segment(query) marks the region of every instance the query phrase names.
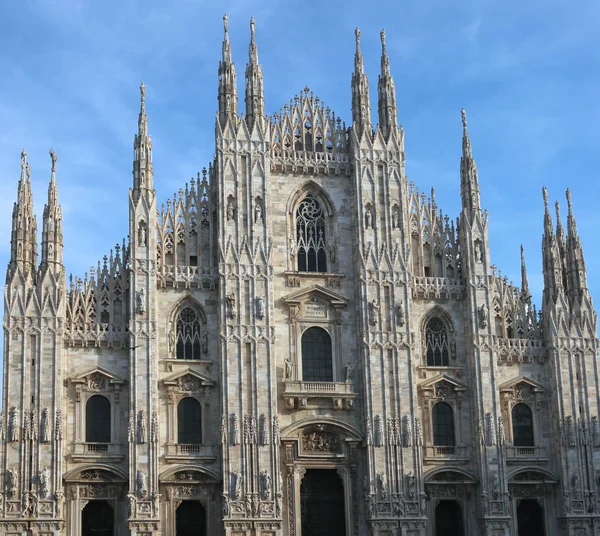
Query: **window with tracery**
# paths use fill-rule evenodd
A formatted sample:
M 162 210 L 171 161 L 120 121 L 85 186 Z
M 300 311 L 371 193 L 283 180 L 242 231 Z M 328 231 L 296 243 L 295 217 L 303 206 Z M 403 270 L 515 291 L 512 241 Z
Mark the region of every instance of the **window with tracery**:
M 327 331 L 318 327 L 311 327 L 305 331 L 302 337 L 302 377 L 304 381 L 310 381 L 333 382 L 332 344 L 331 338 Z
M 176 319 L 176 355 L 177 359 L 201 359 L 201 321 L 197 312 L 191 307 L 185 306 L 180 311 Z
M 534 446 L 534 436 L 532 411 L 528 405 L 523 403 L 518 403 L 512 409 L 512 419 L 513 443 L 515 447 L 529 447 Z
M 318 201 L 313 196 L 307 196 L 300 204 L 296 212 L 296 226 L 297 248 L 298 271 L 309 272 L 327 272 L 325 217 L 324 211 Z
M 444 402 L 437 402 L 433 408 L 432 414 L 433 434 L 433 442 L 434 446 L 455 446 L 455 436 L 453 414 L 452 406 Z
M 448 331 L 441 319 L 437 317 L 434 317 L 427 322 L 425 332 L 426 354 L 427 366 L 449 366 L 450 346 L 449 342 Z

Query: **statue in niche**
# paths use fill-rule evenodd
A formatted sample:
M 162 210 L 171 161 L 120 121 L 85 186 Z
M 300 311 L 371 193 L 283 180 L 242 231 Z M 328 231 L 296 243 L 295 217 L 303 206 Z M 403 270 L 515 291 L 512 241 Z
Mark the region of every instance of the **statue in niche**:
M 138 424 L 138 444 L 145 444 L 146 440 L 146 423 L 145 412 L 143 409 L 139 411 Z
M 405 317 L 403 300 L 400 300 L 397 305 L 396 308 L 396 314 L 397 322 L 400 327 L 403 327 L 405 323 Z
M 394 229 L 398 229 L 399 227 L 399 211 L 397 207 L 394 207 L 392 213 L 392 228 Z
M 18 415 L 17 410 L 14 406 L 10 409 L 9 420 L 9 441 L 14 442 L 18 441 L 19 430 L 18 421 Z
M 480 323 L 482 328 L 486 328 L 488 325 L 488 311 L 487 307 L 484 303 L 479 310 L 480 314 Z
M 259 223 L 263 221 L 262 208 L 260 198 L 257 198 L 255 202 L 254 217 L 254 221 L 255 223 Z
M 206 331 L 204 331 L 201 336 L 201 350 L 203 354 L 207 354 L 208 352 L 208 335 Z
M 173 328 L 170 329 L 168 337 L 169 351 L 171 353 L 173 353 L 175 349 L 175 345 L 176 341 L 175 332 Z
M 140 246 L 146 246 L 147 233 L 143 222 L 140 222 L 139 224 L 138 237 L 138 241 Z
M 40 492 L 40 496 L 43 500 L 47 497 L 49 490 L 49 483 L 50 473 L 48 468 L 44 467 L 39 476 Z
M 287 357 L 285 360 L 285 379 L 289 379 L 289 380 L 293 379 L 294 365 L 293 361 L 292 361 L 291 357 Z
M 345 367 L 345 379 L 346 383 L 351 381 L 354 374 L 354 365 L 350 362 L 349 361 Z
M 375 299 L 373 299 L 370 304 L 370 324 L 372 325 L 376 325 L 377 323 L 378 318 L 379 314 L 380 306 L 379 302 Z
M 137 306 L 137 311 L 139 315 L 145 314 L 146 310 L 145 299 L 145 290 L 143 287 L 137 294 L 136 298 Z
M 232 472 L 232 481 L 234 493 L 234 499 L 239 501 L 242 497 L 242 485 L 243 477 L 240 472 Z
M 13 499 L 16 495 L 18 484 L 18 480 L 19 476 L 18 471 L 14 466 L 12 469 L 8 470 L 8 484 L 10 497 Z
M 132 493 L 127 495 L 128 503 L 128 517 L 131 518 L 135 516 L 135 497 Z
M 365 213 L 365 228 L 372 228 L 372 217 L 373 219 L 372 212 L 370 208 L 371 207 L 367 207 Z
M 142 499 L 146 497 L 148 492 L 147 485 L 146 475 L 143 469 L 138 469 L 137 471 L 136 480 L 138 491 Z
M 226 297 L 226 301 L 227 311 L 230 318 L 233 319 L 236 317 L 235 306 L 236 308 L 236 300 L 235 295 L 233 292 Z
M 476 241 L 474 251 L 475 249 L 475 261 L 478 263 L 482 263 L 482 253 L 481 246 L 479 242 L 480 241 Z
M 232 221 L 234 218 L 234 208 L 233 199 L 230 197 L 228 200 L 226 209 L 226 213 L 227 221 Z
M 44 408 L 42 411 L 41 425 L 40 438 L 40 443 L 48 443 L 50 440 L 50 435 L 51 435 L 50 431 L 49 412 L 48 408 Z
M 265 315 L 265 298 L 264 296 L 260 296 L 256 298 L 256 315 L 259 320 L 260 320 L 264 319 Z
M 270 475 L 265 471 L 263 471 L 260 476 L 261 476 L 261 480 L 262 498 L 265 500 L 270 500 L 271 496 L 272 480 Z

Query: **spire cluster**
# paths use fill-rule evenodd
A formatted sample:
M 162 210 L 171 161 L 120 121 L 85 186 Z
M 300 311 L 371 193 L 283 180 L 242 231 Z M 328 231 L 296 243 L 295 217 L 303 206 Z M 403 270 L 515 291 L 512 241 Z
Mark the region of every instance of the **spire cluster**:
M 470 138 L 468 133 L 466 112 L 464 108 L 461 111 L 463 129 L 462 152 L 460 167 L 461 181 L 461 192 L 462 208 L 468 212 L 471 217 L 481 212 L 478 175 L 476 164 L 473 156 Z

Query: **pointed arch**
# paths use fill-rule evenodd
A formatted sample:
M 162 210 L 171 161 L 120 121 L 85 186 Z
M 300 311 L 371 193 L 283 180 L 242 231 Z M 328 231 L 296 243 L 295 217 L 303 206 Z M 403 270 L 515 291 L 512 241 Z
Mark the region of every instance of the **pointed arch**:
M 335 206 L 331 198 L 325 189 L 319 183 L 312 179 L 309 180 L 300 185 L 290 194 L 286 208 L 289 215 L 293 216 L 299 203 L 301 202 L 304 197 L 311 195 L 317 198 L 321 203 L 326 212 L 326 217 L 333 217 L 336 215 Z
M 450 359 L 455 359 L 455 336 L 454 325 L 451 317 L 448 312 L 439 306 L 435 306 L 424 316 L 421 324 L 422 344 L 425 363 L 428 366 L 450 366 Z
M 201 359 L 203 353 L 206 353 L 207 349 L 206 314 L 202 306 L 192 297 L 188 295 L 180 299 L 172 309 L 169 318 L 168 340 L 170 357 L 175 357 L 178 359 Z

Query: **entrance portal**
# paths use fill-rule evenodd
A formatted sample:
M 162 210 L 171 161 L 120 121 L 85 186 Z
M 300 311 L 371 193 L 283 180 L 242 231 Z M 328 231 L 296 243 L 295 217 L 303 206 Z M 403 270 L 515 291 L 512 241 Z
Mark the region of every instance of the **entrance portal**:
M 441 500 L 435 510 L 435 516 L 436 536 L 464 536 L 462 508 L 456 501 L 451 501 Z
M 199 501 L 191 500 L 184 500 L 176 510 L 176 536 L 206 536 L 206 516 L 205 509 Z
M 336 470 L 314 469 L 307 469 L 300 486 L 301 506 L 301 536 L 345 536 L 346 532 L 345 525 L 344 491 L 343 484 Z
M 91 500 L 84 508 L 82 512 L 82 536 L 113 536 L 114 516 L 113 509 L 106 501 L 100 500 Z
M 545 536 L 544 519 L 544 514 L 543 507 L 535 500 L 531 499 L 521 500 L 517 507 L 518 536 Z

